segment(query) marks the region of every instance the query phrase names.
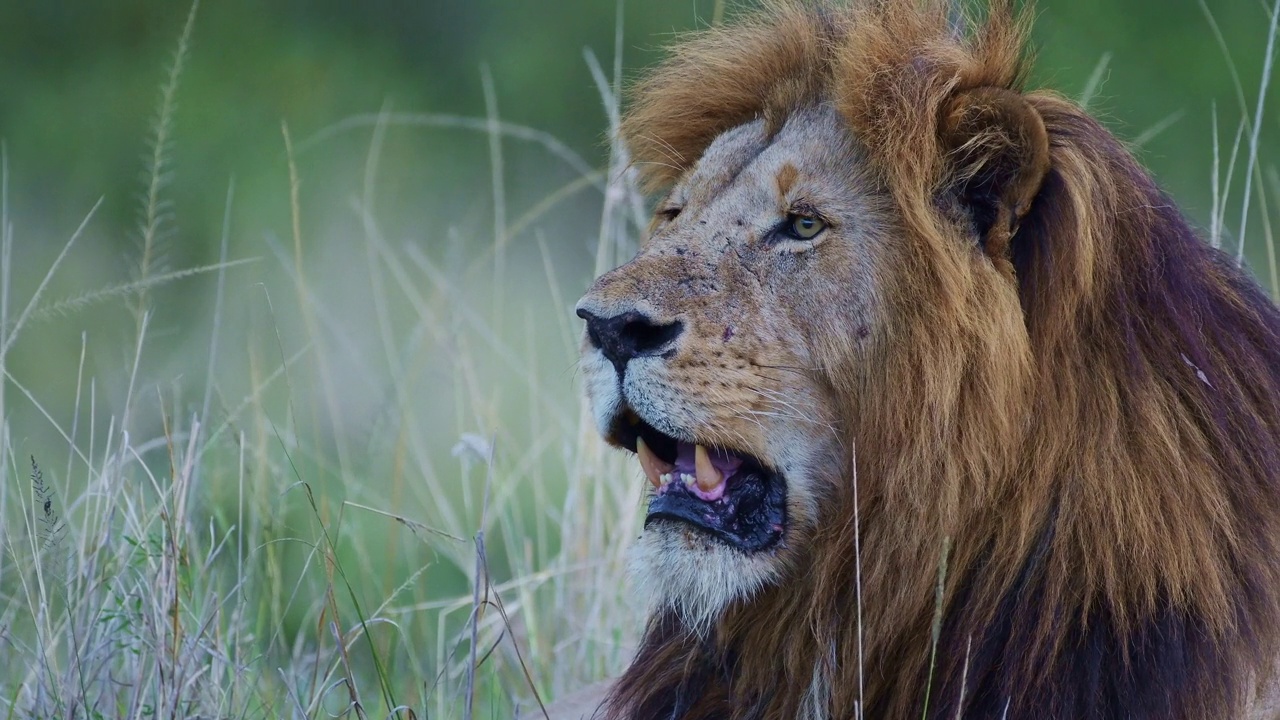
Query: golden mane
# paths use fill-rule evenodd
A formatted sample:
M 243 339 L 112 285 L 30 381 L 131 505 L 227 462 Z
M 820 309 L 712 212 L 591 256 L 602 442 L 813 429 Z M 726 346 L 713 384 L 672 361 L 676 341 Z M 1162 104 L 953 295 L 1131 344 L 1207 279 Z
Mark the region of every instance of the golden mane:
M 819 103 L 836 106 L 895 206 L 908 281 L 891 289 L 898 353 L 883 360 L 873 387 L 857 386 L 847 362 L 825 357 L 850 416 L 847 438 L 856 455 L 808 553 L 812 569 L 728 612 L 711 638 L 699 639 L 666 612 L 652 618 L 635 661 L 616 685 L 604 710 L 610 718 L 822 718 L 813 702 L 837 717 L 901 718 L 932 717 L 1207 719 L 1236 716 L 1275 669 L 1280 626 L 1280 314 L 1251 280 L 1202 241 L 1121 143 L 1072 102 L 1045 91 L 1023 92 L 1026 25 L 1005 0 L 995 0 L 981 21 L 956 18 L 945 0 L 866 0 L 853 6 L 779 1 L 732 24 L 695 33 L 637 87 L 622 129 L 650 189 L 669 184 L 694 165 L 715 136 L 760 116 L 776 129 L 796 110 Z M 984 275 L 936 250 L 957 243 L 955 214 L 938 198 L 957 188 L 977 198 L 1013 198 L 979 219 L 993 270 Z M 940 564 L 947 563 L 935 664 L 930 657 Z M 855 532 L 862 549 L 860 578 L 855 567 Z M 854 477 L 861 483 L 855 529 Z

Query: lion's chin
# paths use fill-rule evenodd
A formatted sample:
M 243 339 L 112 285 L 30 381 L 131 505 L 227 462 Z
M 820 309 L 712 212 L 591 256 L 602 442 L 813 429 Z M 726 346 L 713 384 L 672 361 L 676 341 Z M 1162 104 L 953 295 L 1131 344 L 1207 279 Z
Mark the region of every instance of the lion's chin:
M 702 636 L 706 636 L 727 608 L 735 603 L 749 600 L 765 587 L 778 582 L 781 576 L 780 560 L 771 553 L 745 553 L 708 534 L 677 520 L 651 519 L 629 555 L 629 570 L 637 588 L 647 601 L 651 611 L 669 609 L 677 613 L 688 627 Z

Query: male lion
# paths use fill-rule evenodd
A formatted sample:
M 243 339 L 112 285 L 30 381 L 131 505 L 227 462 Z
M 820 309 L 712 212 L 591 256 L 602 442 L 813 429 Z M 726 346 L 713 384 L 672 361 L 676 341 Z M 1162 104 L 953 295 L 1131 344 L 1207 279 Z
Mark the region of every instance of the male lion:
M 610 690 L 599 714 L 614 719 L 1019 718 L 1216 719 L 1264 716 L 1280 642 L 1280 313 L 1243 271 L 1202 241 L 1121 143 L 1070 100 L 1022 89 L 1025 27 L 1005 0 L 997 0 L 981 22 L 960 22 L 947 0 L 864 0 L 851 6 L 780 1 L 730 26 L 698 32 L 640 85 L 622 129 L 652 188 L 667 189 L 639 255 L 598 279 L 577 307 L 587 326 L 581 363 L 596 421 L 610 443 L 634 452 L 653 489 L 633 568 L 653 607 L 636 659 Z

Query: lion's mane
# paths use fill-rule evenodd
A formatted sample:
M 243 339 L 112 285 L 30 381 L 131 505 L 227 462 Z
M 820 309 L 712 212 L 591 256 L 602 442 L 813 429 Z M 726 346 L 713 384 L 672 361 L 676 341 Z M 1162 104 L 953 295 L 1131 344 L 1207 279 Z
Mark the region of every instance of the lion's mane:
M 695 33 L 637 87 L 623 130 L 652 187 L 671 183 L 722 131 L 762 116 L 775 129 L 799 106 L 832 103 L 865 149 L 901 224 L 894 237 L 913 248 L 898 288 L 893 288 L 895 353 L 885 355 L 868 384 L 839 358 L 823 359 L 848 414 L 850 467 L 807 552 L 807 566 L 781 586 L 729 609 L 710 638 L 694 635 L 669 613 L 652 616 L 634 662 L 614 687 L 604 712 L 612 718 L 759 718 L 834 717 L 920 718 L 927 697 L 929 718 L 1225 718 L 1244 708 L 1273 669 L 1280 631 L 1280 317 L 1270 301 L 1236 265 L 1202 241 L 1121 142 L 1073 103 L 1049 92 L 1024 92 L 1025 16 L 997 1 L 980 21 L 957 18 L 944 0 L 866 0 L 851 6 L 779 1 L 730 25 Z M 982 193 L 984 172 L 1000 168 L 1034 192 L 1017 218 L 991 218 L 995 259 L 1021 312 L 1001 312 L 1000 290 L 941 249 L 960 242 L 939 190 L 966 182 Z M 974 92 L 1020 101 L 1012 120 L 984 125 L 982 112 L 954 119 L 956 96 Z M 947 139 L 958 123 L 966 129 L 959 146 Z M 861 489 L 855 528 L 854 477 Z

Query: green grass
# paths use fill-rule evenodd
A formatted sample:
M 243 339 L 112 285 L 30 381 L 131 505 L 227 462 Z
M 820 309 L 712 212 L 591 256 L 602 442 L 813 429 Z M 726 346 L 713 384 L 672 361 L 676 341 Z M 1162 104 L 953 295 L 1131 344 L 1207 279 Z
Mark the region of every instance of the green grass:
M 578 331 L 569 314 L 581 277 L 562 277 L 544 239 L 517 249 L 511 241 L 580 192 L 601 194 L 598 245 L 604 263 L 627 255 L 634 242 L 636 197 L 620 146 L 606 169 L 593 169 L 549 135 L 501 121 L 491 97 L 489 118 L 389 113 L 351 119 L 295 144 L 286 126 L 281 141 L 290 183 L 279 188 L 292 210 L 287 241 L 266 234 L 261 257 L 227 257 L 236 189 L 229 181 L 219 263 L 176 271 L 166 266 L 165 247 L 176 223 L 166 202 L 172 124 L 196 8 L 194 4 L 159 101 L 141 197 L 135 270 L 129 280 L 51 300 L 47 292 L 93 222 L 92 210 L 29 295 L 15 298 L 11 258 L 24 230 L 11 222 L 8 162 L 4 162 L 0 315 L 0 415 L 7 420 L 0 438 L 0 649 L 7 669 L 0 678 L 0 717 L 97 718 L 200 717 L 510 717 L 518 710 L 538 716 L 538 703 L 621 670 L 629 655 L 641 611 L 621 586 L 624 547 L 638 531 L 639 485 L 625 459 L 601 446 L 573 380 Z M 450 231 L 406 241 L 387 239 L 378 221 L 379 165 L 388 131 L 423 125 L 486 133 L 490 137 L 495 215 L 488 220 L 489 243 L 465 258 L 449 257 Z M 322 152 L 332 137 L 362 127 L 370 134 L 360 190 L 344 210 L 359 232 L 337 245 L 311 224 L 306 174 L 295 151 Z M 9 361 L 19 351 L 39 357 L 29 338 L 41 325 L 82 323 L 85 310 L 115 306 L 132 317 L 130 338 L 83 330 L 70 407 L 63 409 Z M 514 141 L 540 143 L 579 176 L 508 223 L 504 205 L 503 144 Z M 154 335 L 158 291 L 200 276 L 211 282 L 203 348 L 185 348 L 175 373 L 154 371 L 175 353 Z M 106 352 L 125 368 L 98 378 L 93 360 Z M 618 82 L 601 77 L 610 104 Z

